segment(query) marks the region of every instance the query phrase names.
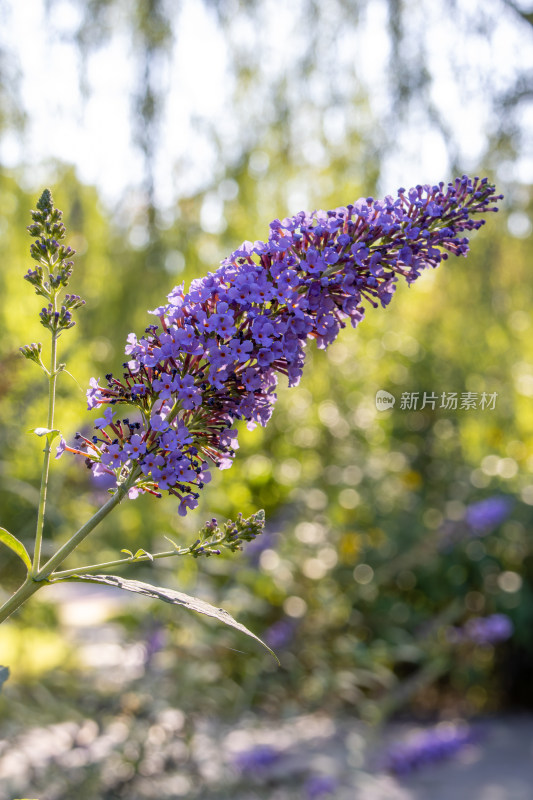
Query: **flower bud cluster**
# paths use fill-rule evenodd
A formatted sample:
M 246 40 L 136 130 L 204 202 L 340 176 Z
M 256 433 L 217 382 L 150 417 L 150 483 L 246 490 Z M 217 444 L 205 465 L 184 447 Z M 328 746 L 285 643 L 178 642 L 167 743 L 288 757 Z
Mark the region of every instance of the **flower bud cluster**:
M 232 552 L 243 549 L 243 543 L 252 541 L 263 531 L 265 522 L 265 511 L 260 510 L 245 520 L 240 512 L 235 521 L 228 520 L 221 530 L 215 518 L 205 524 L 199 532 L 199 537 L 189 548 L 189 553 L 195 557 L 203 556 L 218 555 L 222 552 L 221 548 L 230 550 Z
M 66 295 L 61 306 L 57 311 L 50 302 L 47 308 L 43 308 L 40 314 L 41 324 L 53 332 L 58 331 L 66 330 L 74 326 L 75 322 L 72 318 L 72 311 L 83 305 L 86 302 L 76 295 Z
M 61 243 L 65 236 L 65 227 L 61 221 L 62 212 L 54 207 L 52 196 L 49 190 L 45 190 L 37 204 L 37 210 L 31 212 L 33 223 L 26 229 L 36 241 L 30 247 L 31 256 L 37 263 L 34 269 L 29 269 L 24 278 L 34 287 L 37 294 L 48 300 L 48 305 L 41 310 L 40 317 L 42 325 L 56 334 L 73 326 L 72 312 L 86 302 L 76 295 L 66 295 L 61 306 L 58 305 L 57 297 L 61 289 L 67 286 L 72 273 L 73 262 L 69 259 L 76 253 L 72 248 Z
M 21 346 L 20 350 L 23 356 L 28 360 L 32 361 L 40 366 L 42 365 L 42 343 L 32 343 L 29 345 Z
M 447 185 L 419 186 L 379 202 L 369 197 L 331 211 L 304 212 L 271 223 L 268 241 L 245 242 L 213 273 L 192 282 L 187 294 L 181 285 L 172 290 L 165 304 L 151 312 L 160 322 L 147 328 L 142 338 L 130 333 L 126 349 L 127 359 L 121 379 L 108 375 L 103 385 L 93 378 L 88 393 L 88 408 L 105 408 L 104 417 L 96 421 L 97 435 L 91 440 L 81 440 L 80 450 L 93 470 L 103 470 L 120 480 L 137 475 L 134 491 L 169 492 L 179 497 L 181 514 L 197 505 L 198 493 L 206 479 L 207 459 L 221 469 L 230 467 L 238 444 L 234 421 L 245 420 L 249 428 L 268 423 L 276 397 L 275 390 L 279 374 L 287 376 L 290 387 L 298 384 L 304 364 L 306 340 L 313 338 L 321 349 L 331 344 L 348 321 L 354 327 L 363 319 L 365 303 L 385 307 L 391 300 L 399 277 L 413 283 L 424 268 L 435 267 L 450 254 L 467 255 L 468 241 L 463 232 L 478 229 L 484 222 L 478 215 L 495 209 L 493 203 L 499 199 L 489 181 L 464 177 Z M 140 418 L 136 423 L 114 420 L 112 412 L 117 404 L 134 406 Z

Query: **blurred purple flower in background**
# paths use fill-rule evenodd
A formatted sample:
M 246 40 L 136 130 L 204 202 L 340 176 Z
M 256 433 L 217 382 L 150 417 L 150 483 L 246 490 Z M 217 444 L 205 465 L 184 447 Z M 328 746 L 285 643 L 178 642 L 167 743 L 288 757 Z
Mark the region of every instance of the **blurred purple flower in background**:
M 286 647 L 292 640 L 295 632 L 296 624 L 295 620 L 287 618 L 282 618 L 274 623 L 264 632 L 263 637 L 264 641 L 274 650 L 280 649 Z
M 333 776 L 327 775 L 317 775 L 312 777 L 306 782 L 305 787 L 306 797 L 310 800 L 317 800 L 335 792 L 339 785 L 338 779 Z
M 148 666 L 152 661 L 156 653 L 160 651 L 165 647 L 167 640 L 167 631 L 163 625 L 156 625 L 147 632 L 144 644 L 145 654 L 145 665 Z
M 390 746 L 381 760 L 382 767 L 398 775 L 405 775 L 423 766 L 438 762 L 455 755 L 467 746 L 478 740 L 481 734 L 480 730 L 473 730 L 469 726 L 441 724 L 429 730 L 420 733 L 406 741 L 396 743 Z
M 461 541 L 470 538 L 475 538 L 487 535 L 505 521 L 509 516 L 513 508 L 514 502 L 512 498 L 504 495 L 495 495 L 472 503 L 466 507 L 462 519 L 457 521 L 446 519 L 439 531 L 440 545 L 445 549 L 449 548 Z
M 510 638 L 514 631 L 514 626 L 510 618 L 506 614 L 497 613 L 486 617 L 474 617 L 468 620 L 463 627 L 454 627 L 450 629 L 448 638 L 453 643 L 459 643 L 468 642 L 481 645 L 494 644 L 504 641 Z
M 243 773 L 252 774 L 262 776 L 274 765 L 279 761 L 281 754 L 279 751 L 269 745 L 258 745 L 248 750 L 243 751 L 236 756 L 234 760 L 235 766 Z
M 261 555 L 265 549 L 275 549 L 278 541 L 278 533 L 269 528 L 267 528 L 260 537 L 258 537 L 249 543 L 246 549 L 246 555 L 253 566 L 257 566 L 259 563 Z
M 475 534 L 480 535 L 486 534 L 498 526 L 508 518 L 513 506 L 513 502 L 511 498 L 501 495 L 496 495 L 471 504 L 467 507 L 464 516 L 465 521 Z

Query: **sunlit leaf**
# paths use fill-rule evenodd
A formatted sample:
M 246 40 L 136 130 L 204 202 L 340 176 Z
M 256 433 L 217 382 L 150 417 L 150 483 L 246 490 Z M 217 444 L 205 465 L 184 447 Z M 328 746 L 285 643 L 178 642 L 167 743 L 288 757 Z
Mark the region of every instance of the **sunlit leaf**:
M 225 610 L 214 606 L 207 602 L 181 592 L 163 587 L 159 587 L 138 581 L 125 579 L 119 576 L 107 575 L 77 575 L 63 579 L 67 582 L 88 582 L 115 586 L 124 590 L 148 596 L 171 604 L 180 605 L 207 616 L 213 617 L 227 625 L 244 633 L 257 641 L 267 649 L 274 657 L 279 662 L 274 652 L 258 637 L 242 624 L 237 621 Z
M 152 554 L 141 548 L 136 551 L 134 558 L 138 558 L 144 556 L 145 556 L 152 561 L 154 560 Z
M 24 546 L 14 535 L 10 533 L 4 528 L 0 528 L 0 541 L 4 543 L 8 547 L 19 556 L 26 566 L 29 571 L 31 568 L 31 561 L 28 552 Z
M 47 436 L 50 445 L 54 440 L 61 432 L 57 429 L 50 429 L 43 427 L 38 427 L 30 430 L 30 432 L 34 433 L 40 437 Z
M 125 549 L 121 549 L 121 552 L 126 554 L 129 558 L 133 559 L 137 559 L 142 557 L 146 557 L 153 562 L 153 555 L 142 548 L 138 549 L 134 555 L 131 550 L 123 548 Z

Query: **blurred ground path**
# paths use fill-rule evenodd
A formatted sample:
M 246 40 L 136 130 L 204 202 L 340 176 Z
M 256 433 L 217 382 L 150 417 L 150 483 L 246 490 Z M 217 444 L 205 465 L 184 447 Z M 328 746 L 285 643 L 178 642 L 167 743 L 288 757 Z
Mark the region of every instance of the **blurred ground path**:
M 41 800 L 116 800 L 300 800 L 533 800 L 533 715 L 503 715 L 470 723 L 469 730 L 476 734 L 447 758 L 431 760 L 435 753 L 435 726 L 424 726 L 409 722 L 391 722 L 380 730 L 366 726 L 346 713 L 335 716 L 325 711 L 270 719 L 247 709 L 231 724 L 221 716 L 190 716 L 164 698 L 164 665 L 154 665 L 141 641 L 126 642 L 123 628 L 109 618 L 128 605 L 128 597 L 115 589 L 57 586 L 62 622 L 89 674 L 98 708 L 80 703 L 79 709 L 62 706 L 52 718 L 47 704 L 54 696 L 44 693 L 31 725 L 18 723 L 16 716 L 0 721 L 0 800 L 29 797 Z M 415 758 L 419 768 L 398 776 L 383 768 L 389 748 L 415 740 L 432 743 Z M 106 711 L 106 691 L 119 697 L 143 695 L 148 698 L 144 713 Z M 13 682 L 6 683 L 2 700 L 9 705 L 11 692 L 17 703 Z
M 138 762 L 138 772 L 128 780 L 127 794 L 105 793 L 105 797 L 127 797 L 133 800 L 267 800 L 389 800 L 533 800 L 533 716 L 511 716 L 483 721 L 483 736 L 451 758 L 422 766 L 410 775 L 394 776 L 378 768 L 379 758 L 389 743 L 403 741 L 425 729 L 408 723 L 388 725 L 378 740 L 357 721 L 346 718 L 336 719 L 323 714 L 303 715 L 280 721 L 263 721 L 249 712 L 245 719 L 231 727 L 216 719 L 198 719 L 192 745 L 183 760 L 166 769 L 149 770 L 151 752 Z M 0 741 L 0 800 L 29 796 L 49 800 L 72 800 L 71 791 L 84 783 L 83 772 L 94 770 L 109 788 L 110 770 L 121 770 L 122 757 L 132 745 L 126 727 L 111 723 L 106 729 L 88 720 L 66 722 L 21 732 L 13 741 Z M 156 754 L 163 759 L 178 742 L 184 715 L 166 708 L 155 726 L 170 735 L 159 735 Z M 94 800 L 83 791 L 76 795 L 82 800 Z M 44 778 L 50 768 L 51 781 Z
M 421 767 L 410 775 L 395 778 L 395 784 L 403 789 L 404 794 L 398 796 L 410 800 L 533 800 L 533 719 L 530 715 L 489 719 L 483 725 L 483 736 L 479 742 L 468 746 L 461 752 L 450 758 L 434 764 Z M 390 725 L 387 730 L 387 739 L 403 737 L 409 733 L 409 726 Z M 362 794 L 360 800 L 366 800 Z
M 333 798 L 337 800 L 533 800 L 533 716 L 510 716 L 486 720 L 479 724 L 480 735 L 477 741 L 464 747 L 452 757 L 421 765 L 409 774 L 398 776 L 387 773 L 378 765 L 389 745 L 408 741 L 424 732 L 424 727 L 407 724 L 389 724 L 375 742 L 373 734 L 354 722 L 345 719 L 303 718 L 297 722 L 284 757 L 270 766 L 263 755 L 264 767 L 259 762 L 255 777 L 278 787 L 269 797 L 273 800 L 289 800 L 294 797 L 314 798 Z M 284 736 L 288 731 L 282 727 L 267 734 L 265 729 L 256 731 L 262 747 L 275 746 L 283 751 Z M 286 776 L 305 775 L 303 796 L 282 789 L 284 771 Z M 241 735 L 235 732 L 229 735 L 230 743 Z M 254 796 L 238 793 L 239 800 Z M 296 731 L 301 726 L 300 739 Z M 326 778 L 330 779 L 329 792 Z

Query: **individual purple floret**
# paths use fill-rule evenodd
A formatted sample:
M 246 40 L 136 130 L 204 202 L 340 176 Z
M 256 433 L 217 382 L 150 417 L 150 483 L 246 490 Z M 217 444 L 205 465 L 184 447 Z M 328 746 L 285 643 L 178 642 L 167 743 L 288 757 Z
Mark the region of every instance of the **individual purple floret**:
M 93 378 L 87 395 L 89 408 L 98 408 L 98 428 L 91 441 L 79 435 L 76 451 L 86 456 L 89 467 L 99 464 L 118 481 L 135 481 L 134 494 L 143 491 L 160 496 L 163 490 L 178 498 L 180 515 L 197 506 L 200 489 L 209 478 L 208 461 L 223 469 L 230 467 L 238 444 L 234 422 L 245 419 L 249 428 L 268 423 L 275 403 L 278 375 L 286 375 L 290 387 L 298 385 L 304 364 L 306 340 L 313 338 L 321 349 L 331 344 L 348 321 L 354 327 L 363 319 L 366 305 L 387 307 L 400 277 L 412 284 L 426 267 L 435 267 L 450 254 L 467 255 L 468 241 L 463 232 L 479 229 L 485 221 L 476 217 L 493 209 L 498 197 L 489 181 L 464 176 L 447 185 L 420 186 L 379 201 L 369 198 L 329 211 L 301 212 L 291 218 L 271 222 L 268 241 L 244 242 L 216 271 L 191 283 L 188 293 L 179 285 L 168 295 L 167 302 L 152 312 L 160 323 L 149 326 L 142 337 L 128 335 L 125 370 L 120 380 L 108 374 L 104 385 Z M 132 405 L 135 418 L 111 421 L 100 406 L 114 407 L 118 404 Z M 143 444 L 143 452 L 132 453 L 132 439 Z
M 455 627 L 451 629 L 449 638 L 455 643 L 469 642 L 480 645 L 495 644 L 505 641 L 511 637 L 514 631 L 514 627 L 510 618 L 506 614 L 497 613 L 486 617 L 474 617 L 470 619 L 461 627 Z
M 385 769 L 398 775 L 405 775 L 424 766 L 435 763 L 455 755 L 468 745 L 478 740 L 481 733 L 466 726 L 440 725 L 432 729 L 420 733 L 405 742 L 396 743 L 390 746 L 382 759 L 382 764 Z
M 500 495 L 496 495 L 477 502 L 470 505 L 466 509 L 464 517 L 465 521 L 475 534 L 480 534 L 487 533 L 495 528 L 507 519 L 512 509 L 513 504 L 511 498 Z

